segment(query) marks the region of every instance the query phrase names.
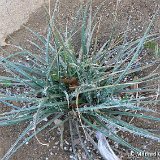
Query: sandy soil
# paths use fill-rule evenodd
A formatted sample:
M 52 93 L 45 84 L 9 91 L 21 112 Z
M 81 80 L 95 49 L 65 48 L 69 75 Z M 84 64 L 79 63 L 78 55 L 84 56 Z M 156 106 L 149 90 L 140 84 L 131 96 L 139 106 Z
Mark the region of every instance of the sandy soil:
M 155 12 L 156 4 L 160 4 L 160 0 L 121 0 L 117 12 L 118 16 L 117 21 L 117 33 L 123 32 L 126 30 L 129 17 L 131 18 L 129 26 L 130 31 L 129 36 L 131 38 L 136 36 L 140 36 L 146 28 L 152 16 Z M 58 133 L 53 132 L 51 136 L 48 132 L 43 132 L 40 136 L 43 140 L 50 141 L 50 146 L 49 148 L 42 146 L 34 139 L 19 150 L 12 158 L 12 160 L 49 160 L 70 160 L 70 153 L 69 149 L 65 150 L 59 149 L 59 145 L 57 144 L 58 138 Z M 32 35 L 23 27 L 19 27 L 24 23 L 31 28 L 43 34 L 45 34 L 46 23 L 47 24 L 44 7 L 42 6 L 42 2 L 36 3 L 36 0 L 32 0 L 33 3 L 28 5 L 33 9 L 25 9 L 28 7 L 24 7 L 24 12 L 35 12 L 31 14 L 24 14 L 22 19 L 17 25 L 17 22 L 12 23 L 12 27 L 15 23 L 17 26 L 13 29 L 7 29 L 7 35 L 11 34 L 12 39 L 8 37 L 6 40 L 7 43 L 13 43 L 20 44 L 28 48 L 33 49 L 26 41 L 28 39 L 34 39 Z M 101 22 L 100 35 L 101 36 L 100 41 L 104 41 L 108 36 L 112 28 L 113 20 L 114 16 L 113 13 L 115 10 L 116 0 L 107 0 L 100 11 L 97 17 L 101 17 L 103 21 Z M 8 150 L 11 145 L 22 131 L 25 125 L 16 126 L 3 128 L 0 129 L 0 158 Z M 71 22 L 74 14 L 79 5 L 80 0 L 61 0 L 58 20 L 60 21 L 62 25 L 66 23 L 66 19 L 68 19 L 68 17 Z M 147 148 L 151 151 L 160 151 L 160 147 L 159 144 L 147 142 Z M 139 137 L 135 137 L 130 140 L 134 145 L 138 146 L 144 143 L 145 140 Z M 157 16 L 157 19 L 153 28 L 152 29 L 153 32 L 160 33 L 160 16 Z M 145 121 L 145 128 L 154 129 L 160 127 L 159 124 L 151 124 Z M 95 8 L 104 0 L 94 0 L 93 6 L 93 10 L 97 9 Z M 138 121 L 136 126 L 142 126 L 143 123 Z M 2 9 L 1 3 L 6 0 L 1 0 L 0 4 L 0 16 L 1 14 L 1 7 Z M 2 31 L 3 37 L 1 37 L 1 32 L 0 34 L 1 43 L 5 34 Z M 5 49 L 11 52 L 11 48 L 6 46 Z M 52 0 L 51 6 L 54 7 L 54 2 L 56 1 Z M 3 26 L 0 21 L 0 27 L 5 28 Z M 24 3 L 27 4 L 26 0 L 24 0 Z M 129 158 L 123 157 L 124 160 Z M 18 8 L 14 10 L 17 12 Z M 3 15 L 8 13 L 4 12 Z M 76 42 L 78 45 L 78 40 Z M 19 1 L 15 0 L 13 1 Z M 146 145 L 143 146 L 146 147 Z M 125 150 L 124 153 L 125 156 Z
M 34 12 L 39 8 L 40 8 L 42 4 L 44 4 L 45 1 L 43 0 L 1 0 L 0 3 L 0 40 L 0 45 L 4 45 L 3 46 L 6 44 L 5 41 L 6 37 L 10 34 L 19 29 L 20 29 L 21 25 L 27 22 L 29 18 L 29 15 L 33 12 Z

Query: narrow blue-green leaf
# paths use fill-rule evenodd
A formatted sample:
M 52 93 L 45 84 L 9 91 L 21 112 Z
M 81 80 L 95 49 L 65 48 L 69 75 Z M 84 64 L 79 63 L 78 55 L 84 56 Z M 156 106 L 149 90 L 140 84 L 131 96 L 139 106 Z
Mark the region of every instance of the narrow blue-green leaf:
M 150 30 L 152 25 L 153 25 L 153 21 L 155 20 L 156 14 L 155 14 L 150 23 L 143 36 L 137 46 L 136 52 L 134 54 L 132 58 L 128 64 L 124 71 L 115 82 L 115 84 L 119 83 L 122 79 L 128 70 L 132 65 L 138 57 L 138 56 L 141 52 L 143 48 L 144 43 L 148 33 L 149 33 Z
M 97 118 L 108 123 L 117 128 L 124 131 L 129 131 L 129 132 L 134 134 L 137 135 L 152 139 L 153 140 L 160 141 L 160 136 L 152 133 L 144 129 L 140 128 L 137 127 L 121 120 L 115 119 L 117 118 L 112 118 L 106 115 L 107 116 L 103 116 L 99 114 L 96 114 Z
M 0 101 L 1 102 L 6 105 L 14 109 L 18 109 L 17 110 L 21 108 L 19 107 L 14 105 L 8 102 L 1 100 Z M 1 115 L 1 114 L 0 113 L 0 115 Z
M 112 134 L 108 131 L 105 129 L 100 128 L 103 126 L 97 126 L 93 124 L 88 120 L 85 118 L 83 117 L 85 116 L 81 116 L 82 119 L 90 126 L 94 129 L 101 132 L 102 133 L 107 137 L 108 137 L 119 144 L 120 144 L 129 148 L 133 151 L 138 152 L 142 151 L 140 150 L 139 149 L 134 147 L 123 139 L 117 135 L 113 133 Z
M 145 116 L 143 112 L 142 114 L 127 112 L 126 110 L 126 112 L 116 111 L 108 111 L 108 113 L 112 115 L 112 114 L 115 115 L 122 115 L 126 116 L 139 118 L 144 119 L 146 119 L 154 121 L 158 121 L 159 123 L 160 119 L 160 118 L 146 115 Z
M 36 134 L 35 132 L 30 136 L 27 138 L 25 138 L 25 136 L 34 126 L 33 122 L 30 124 L 28 126 L 17 139 L 16 141 L 4 156 L 2 159 L 3 160 L 9 160 L 10 158 L 13 154 L 14 153 L 22 146 L 31 139 L 37 134 L 53 123 L 55 119 L 59 118 L 60 116 L 61 118 L 61 114 L 60 114 L 56 116 L 55 117 L 40 128 L 36 131 Z M 42 117 L 39 121 L 39 122 L 43 120 L 43 118 L 47 117 L 47 115 L 44 116 L 46 117 Z M 25 140 L 19 144 L 18 143 L 24 138 Z

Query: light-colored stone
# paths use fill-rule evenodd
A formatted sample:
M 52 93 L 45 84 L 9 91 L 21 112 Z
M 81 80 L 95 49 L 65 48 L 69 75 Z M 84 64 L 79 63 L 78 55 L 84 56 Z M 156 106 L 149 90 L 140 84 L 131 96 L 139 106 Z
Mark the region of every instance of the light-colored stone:
M 45 3 L 45 0 L 0 0 L 0 46 L 2 46 L 6 45 L 6 44 L 5 40 L 7 36 L 15 31 L 19 30 L 22 24 L 24 24 L 28 21 L 29 17 L 30 14 L 34 12 L 39 8 Z

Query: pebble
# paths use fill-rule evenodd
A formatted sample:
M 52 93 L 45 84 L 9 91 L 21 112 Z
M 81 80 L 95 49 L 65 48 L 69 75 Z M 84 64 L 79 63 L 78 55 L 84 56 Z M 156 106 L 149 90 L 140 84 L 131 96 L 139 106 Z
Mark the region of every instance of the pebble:
M 70 158 L 74 158 L 74 156 L 72 155 L 69 156 Z
M 119 147 L 118 143 L 115 143 L 114 147 L 115 145 L 115 148 L 117 148 Z
M 50 155 L 53 155 L 53 152 L 50 152 Z
M 55 140 L 55 137 L 52 137 L 52 140 Z
M 68 150 L 67 147 L 64 147 L 64 150 Z
M 55 145 L 58 145 L 59 143 L 59 141 L 55 142 Z

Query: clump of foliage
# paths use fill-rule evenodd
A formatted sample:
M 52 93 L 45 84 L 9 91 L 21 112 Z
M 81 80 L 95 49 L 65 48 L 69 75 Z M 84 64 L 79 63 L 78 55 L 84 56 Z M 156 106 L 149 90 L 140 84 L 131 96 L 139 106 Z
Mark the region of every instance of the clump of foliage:
M 45 37 L 29 29 L 41 43 L 31 42 L 33 46 L 39 50 L 39 54 L 30 51 L 19 46 L 19 51 L 4 57 L 0 56 L 0 63 L 6 71 L 6 76 L 0 76 L 0 81 L 3 93 L 0 96 L 0 102 L 9 108 L 9 110 L 0 114 L 0 126 L 16 125 L 20 123 L 29 122 L 28 126 L 24 130 L 9 150 L 2 159 L 8 159 L 23 145 L 43 130 L 46 129 L 53 124 L 53 128 L 61 127 L 64 123 L 68 123 L 72 141 L 75 127 L 80 138 L 82 134 L 96 147 L 96 143 L 89 133 L 101 132 L 105 136 L 121 145 L 139 153 L 140 149 L 136 148 L 120 136 L 116 131 L 118 130 L 125 131 L 157 141 L 160 141 L 160 136 L 141 128 L 136 127 L 123 119 L 123 116 L 140 118 L 155 121 L 160 121 L 158 117 L 149 116 L 148 113 L 157 112 L 142 105 L 158 103 L 158 99 L 152 97 L 152 100 L 144 94 L 145 92 L 158 93 L 156 88 L 143 87 L 143 84 L 157 80 L 160 76 L 156 73 L 152 73 L 135 79 L 134 75 L 154 64 L 147 65 L 143 65 L 137 60 L 144 48 L 145 41 L 154 39 L 155 35 L 148 35 L 152 22 L 142 37 L 134 41 L 126 41 L 125 35 L 121 43 L 114 44 L 114 31 L 108 40 L 101 46 L 97 48 L 97 35 L 94 36 L 99 23 L 94 23 L 96 15 L 92 16 L 91 5 L 87 5 L 86 7 L 81 9 L 78 15 L 81 15 L 75 24 L 81 24 L 81 26 L 75 25 L 75 28 L 69 32 L 67 28 L 65 34 L 61 33 L 56 25 L 55 14 L 49 23 L 47 36 Z M 74 48 L 73 38 L 78 30 L 81 30 L 81 41 L 79 50 Z M 6 89 L 19 88 L 24 88 L 24 92 L 13 92 L 9 94 L 5 92 Z M 82 140 L 82 147 L 89 159 L 92 159 L 91 155 L 87 150 Z M 73 151 L 76 155 L 74 144 Z M 15 59 L 23 59 L 20 62 Z M 43 122 L 46 117 L 47 121 Z M 138 61 L 140 65 L 136 65 Z M 32 130 L 32 134 L 28 134 Z M 74 29 L 78 27 L 80 29 Z M 22 107 L 18 105 L 20 103 Z

